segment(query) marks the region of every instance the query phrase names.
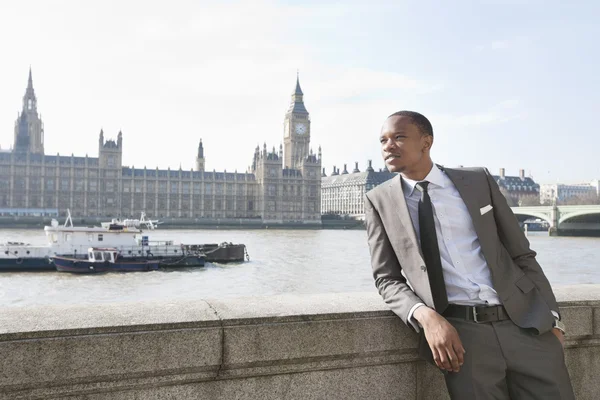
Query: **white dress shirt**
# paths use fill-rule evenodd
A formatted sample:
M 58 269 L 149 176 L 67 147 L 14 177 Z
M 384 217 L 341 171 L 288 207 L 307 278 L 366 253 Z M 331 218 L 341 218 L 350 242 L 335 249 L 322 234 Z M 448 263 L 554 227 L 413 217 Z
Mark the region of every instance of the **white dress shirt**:
M 482 252 L 478 237 L 475 231 L 471 217 L 466 206 L 454 184 L 443 171 L 434 164 L 432 169 L 423 181 L 429 181 L 428 192 L 431 199 L 438 244 L 444 278 L 449 304 L 474 305 L 496 305 L 501 303 L 497 293 L 493 287 L 490 270 Z M 420 240 L 418 210 L 418 206 L 421 195 L 421 191 L 414 188 L 418 182 L 404 177 L 402 181 L 405 198 L 418 241 Z M 408 319 L 415 329 L 419 330 L 418 325 L 412 317 L 415 309 L 426 304 L 418 303 L 409 312 Z

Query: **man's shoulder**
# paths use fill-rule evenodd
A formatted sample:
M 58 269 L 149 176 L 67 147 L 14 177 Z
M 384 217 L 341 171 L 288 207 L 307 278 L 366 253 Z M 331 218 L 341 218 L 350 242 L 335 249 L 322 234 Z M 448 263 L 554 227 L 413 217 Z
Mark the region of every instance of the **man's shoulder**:
M 458 166 L 460 167 L 447 167 L 440 165 L 441 170 L 447 170 L 447 169 L 459 171 L 472 172 L 479 172 L 477 173 L 486 172 L 488 168 L 478 166 L 470 167 Z
M 445 172 L 453 172 L 466 175 L 470 175 L 474 174 L 476 175 L 485 174 L 489 174 L 489 171 L 484 167 L 459 167 L 453 168 L 445 167 L 440 165 L 439 167 Z

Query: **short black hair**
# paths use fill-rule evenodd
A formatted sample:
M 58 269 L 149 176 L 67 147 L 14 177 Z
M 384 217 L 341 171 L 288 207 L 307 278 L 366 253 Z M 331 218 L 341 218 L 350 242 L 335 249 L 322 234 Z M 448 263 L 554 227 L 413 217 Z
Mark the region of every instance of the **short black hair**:
M 400 111 L 391 114 L 388 118 L 395 116 L 403 116 L 411 118 L 413 124 L 417 126 L 420 131 L 422 135 L 429 136 L 433 136 L 433 130 L 432 125 L 428 119 L 423 115 L 417 112 L 404 110 Z

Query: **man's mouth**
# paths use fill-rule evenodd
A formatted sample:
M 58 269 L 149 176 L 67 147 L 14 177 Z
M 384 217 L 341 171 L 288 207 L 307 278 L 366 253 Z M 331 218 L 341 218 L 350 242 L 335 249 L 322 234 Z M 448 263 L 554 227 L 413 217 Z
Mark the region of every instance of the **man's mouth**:
M 391 154 L 385 157 L 385 159 L 386 161 L 391 159 L 400 158 L 400 156 L 399 155 Z

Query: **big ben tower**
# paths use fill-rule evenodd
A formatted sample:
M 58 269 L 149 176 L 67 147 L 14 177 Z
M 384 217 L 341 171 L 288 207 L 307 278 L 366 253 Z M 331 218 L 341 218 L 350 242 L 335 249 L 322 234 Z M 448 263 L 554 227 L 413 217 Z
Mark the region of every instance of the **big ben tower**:
M 37 99 L 34 91 L 32 79 L 31 67 L 29 71 L 28 85 L 23 100 L 22 110 L 15 123 L 14 140 L 14 151 L 21 152 L 26 152 L 44 154 L 44 133 L 43 124 L 37 112 Z
M 298 75 L 295 89 L 291 97 L 291 103 L 284 120 L 284 168 L 301 169 L 303 162 L 309 154 L 310 134 L 310 121 L 309 114 L 305 107 L 303 100 L 303 94 L 299 82 L 299 77 Z

